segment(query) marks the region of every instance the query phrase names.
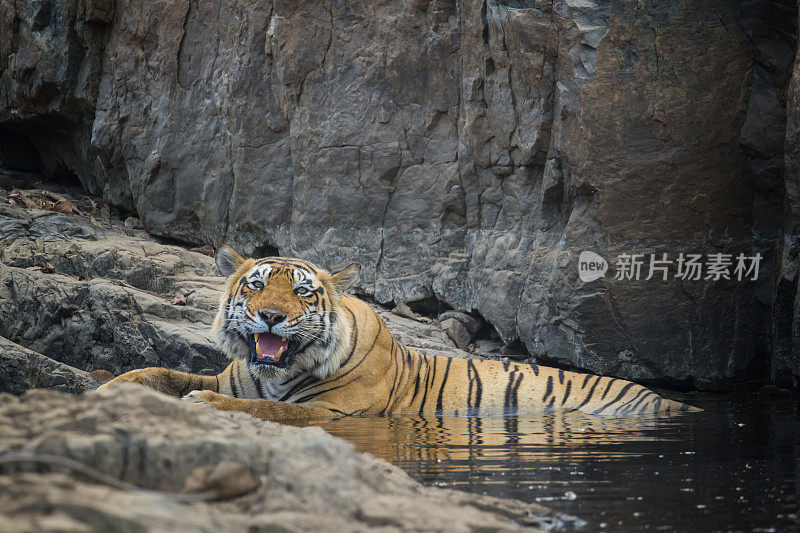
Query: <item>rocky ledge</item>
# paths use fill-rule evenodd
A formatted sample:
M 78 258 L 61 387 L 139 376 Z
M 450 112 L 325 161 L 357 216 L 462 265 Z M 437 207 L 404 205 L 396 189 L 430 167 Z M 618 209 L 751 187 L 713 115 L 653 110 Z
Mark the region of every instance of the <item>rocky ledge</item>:
M 85 372 L 94 372 L 96 377 L 115 375 L 144 366 L 162 366 L 190 372 L 217 373 L 229 363 L 217 350 L 209 335 L 224 280 L 217 272 L 209 249 L 194 250 L 163 243 L 136 228 L 135 222 L 112 219 L 107 210 L 98 209 L 97 216 L 56 211 L 58 203 L 81 204 L 76 197 L 37 190 L 13 190 L 7 193 L 0 189 L 0 343 L 6 362 L 0 370 L 0 391 L 18 394 L 31 387 L 59 387 L 65 392 L 81 392 L 92 382 Z M 375 306 L 399 340 L 419 350 L 461 356 L 469 355 L 457 348 L 451 337 L 468 344 L 472 334 L 457 318 L 476 331 L 467 314 L 447 313 L 440 323 L 399 307 L 395 312 Z
M 131 369 L 151 365 L 197 372 L 218 372 L 227 362 L 208 336 L 223 282 L 206 250 L 195 251 L 160 242 L 135 227 L 135 221 L 116 220 L 103 208 L 81 210 L 79 198 L 45 191 L 0 189 L 0 393 L 0 411 L 0 451 L 44 454 L 74 460 L 112 478 L 112 486 L 50 462 L 33 466 L 28 463 L 0 464 L 0 516 L 4 531 L 93 530 L 106 528 L 209 531 L 282 528 L 287 531 L 384 529 L 470 531 L 553 527 L 570 520 L 540 506 L 421 486 L 392 465 L 356 451 L 350 444 L 315 427 L 297 428 L 255 420 L 244 414 L 218 412 L 136 387 L 93 392 L 104 379 Z M 418 349 L 464 356 L 438 322 L 400 308 L 394 312 L 378 309 L 398 338 Z M 472 323 L 455 313 L 441 319 L 453 332 L 463 320 L 462 335 Z M 184 501 L 191 488 L 216 501 Z M 114 480 L 149 489 L 143 492 Z
M 30 391 L 20 397 L 0 394 L 0 453 L 19 452 L 70 458 L 112 477 L 149 490 L 138 491 L 102 484 L 53 464 L 14 463 L 0 466 L 0 519 L 6 532 L 26 531 L 155 530 L 184 531 L 352 531 L 356 530 L 497 531 L 550 528 L 570 521 L 538 505 L 421 486 L 396 467 L 368 455 L 355 452 L 352 445 L 316 427 L 297 428 L 254 419 L 242 413 L 224 413 L 171 398 L 143 388 L 129 385 L 111 390 L 94 391 L 78 396 L 43 390 Z

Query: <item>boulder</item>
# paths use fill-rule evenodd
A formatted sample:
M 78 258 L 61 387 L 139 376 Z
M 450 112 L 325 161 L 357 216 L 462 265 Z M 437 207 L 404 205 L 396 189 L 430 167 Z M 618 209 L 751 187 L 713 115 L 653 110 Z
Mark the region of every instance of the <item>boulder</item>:
M 369 455 L 356 453 L 352 444 L 331 436 L 318 427 L 297 428 L 258 420 L 242 413 L 223 412 L 174 399 L 142 387 L 127 385 L 77 396 L 39 390 L 17 397 L 0 394 L 0 462 L 7 451 L 48 456 L 49 460 L 34 467 L 22 462 L 3 465 L 4 475 L 0 476 L 0 517 L 5 532 L 56 530 L 82 531 L 116 529 L 134 530 L 211 531 L 271 530 L 292 531 L 324 530 L 351 531 L 379 528 L 389 531 L 527 531 L 579 523 L 541 506 L 419 485 L 398 468 Z M 61 465 L 59 458 L 74 460 L 112 478 L 113 485 L 98 482 L 97 475 L 79 475 Z M 187 503 L 184 497 L 196 494 L 207 498 Z M 147 491 L 130 491 L 139 486 Z
M 474 342 L 474 349 L 475 353 L 486 356 L 490 355 L 498 356 L 503 346 L 499 341 L 497 341 L 486 339 L 479 339 Z
M 467 328 L 463 324 L 463 323 L 454 318 L 448 318 L 439 321 L 441 326 L 447 334 L 460 349 L 465 350 L 471 342 L 472 336 Z
M 480 318 L 458 311 L 447 311 L 440 314 L 438 320 L 441 322 L 447 319 L 454 319 L 461 323 L 471 335 L 475 335 L 486 325 Z
M 418 316 L 408 305 L 404 304 L 400 304 L 391 309 L 391 311 L 394 315 L 414 320 L 418 319 Z
M 32 388 L 43 388 L 56 390 L 62 392 L 75 394 L 95 389 L 99 384 L 89 373 L 54 360 L 0 337 L 0 393 L 9 393 L 19 395 Z

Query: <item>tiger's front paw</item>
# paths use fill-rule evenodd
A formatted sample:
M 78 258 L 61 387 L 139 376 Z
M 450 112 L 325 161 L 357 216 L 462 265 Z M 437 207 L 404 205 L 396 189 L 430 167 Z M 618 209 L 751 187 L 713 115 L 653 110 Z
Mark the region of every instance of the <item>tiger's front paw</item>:
M 216 403 L 224 402 L 225 396 L 209 390 L 193 390 L 182 397 L 182 400 L 193 403 L 214 405 Z
M 154 369 L 147 368 L 127 372 L 101 385 L 98 389 L 108 389 L 120 383 L 132 383 L 145 386 L 159 390 L 159 376 L 157 372 L 154 372 Z

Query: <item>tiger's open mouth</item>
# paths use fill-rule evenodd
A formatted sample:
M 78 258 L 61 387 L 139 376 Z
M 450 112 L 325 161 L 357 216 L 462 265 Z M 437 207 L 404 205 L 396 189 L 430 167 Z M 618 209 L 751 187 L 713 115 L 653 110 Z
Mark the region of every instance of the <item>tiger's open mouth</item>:
M 293 352 L 290 340 L 274 334 L 265 332 L 263 333 L 256 333 L 250 336 L 250 362 L 254 364 L 260 364 L 284 368 L 290 365 L 293 358 Z

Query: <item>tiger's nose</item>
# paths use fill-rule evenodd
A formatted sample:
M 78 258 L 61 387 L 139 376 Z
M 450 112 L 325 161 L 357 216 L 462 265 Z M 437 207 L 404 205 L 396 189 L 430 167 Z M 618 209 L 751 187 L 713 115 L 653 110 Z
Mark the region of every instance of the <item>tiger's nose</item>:
M 274 326 L 283 321 L 287 317 L 279 312 L 264 310 L 261 311 L 259 311 L 259 315 L 264 322 L 270 326 Z

